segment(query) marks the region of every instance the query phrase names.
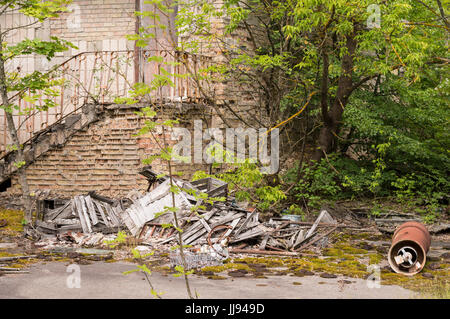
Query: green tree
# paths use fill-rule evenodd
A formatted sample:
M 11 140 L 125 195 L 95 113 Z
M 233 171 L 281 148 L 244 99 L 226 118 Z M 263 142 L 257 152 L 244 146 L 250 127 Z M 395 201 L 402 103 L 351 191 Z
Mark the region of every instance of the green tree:
M 37 25 L 47 19 L 57 16 L 59 12 L 64 11 L 71 0 L 52 0 L 48 1 L 34 0 L 9 0 L 0 2 L 0 17 L 10 12 L 19 12 L 30 18 L 30 24 L 0 28 L 0 91 L 2 107 L 5 111 L 8 131 L 13 143 L 12 147 L 17 153 L 15 165 L 19 168 L 17 173 L 23 196 L 23 202 L 25 209 L 25 214 L 24 218 L 27 223 L 32 220 L 32 201 L 24 168 L 25 160 L 22 146 L 18 137 L 17 130 L 13 118 L 13 111 L 18 109 L 17 101 L 19 97 L 26 98 L 31 102 L 37 100 L 37 96 L 43 92 L 50 96 L 58 94 L 50 88 L 56 84 L 51 79 L 50 72 L 45 73 L 38 71 L 26 74 L 16 70 L 8 71 L 6 67 L 10 61 L 20 56 L 38 55 L 50 60 L 54 57 L 55 53 L 65 51 L 72 45 L 68 42 L 54 37 L 49 41 L 44 41 L 40 39 L 25 39 L 15 44 L 7 44 L 6 39 L 11 32 Z M 55 105 L 48 99 L 44 99 L 44 104 L 32 107 L 23 112 L 31 113 L 33 109 L 44 110 Z
M 448 147 L 448 42 L 449 38 L 448 3 L 437 0 L 324 0 L 250 1 L 228 0 L 211 15 L 211 8 L 205 4 L 197 15 L 204 18 L 217 15 L 227 21 L 224 34 L 215 34 L 211 24 L 205 23 L 200 33 L 197 29 L 196 38 L 220 42 L 228 61 L 222 74 L 249 82 L 265 96 L 260 108 L 265 109 L 271 127 L 283 122 L 285 137 L 294 131 L 296 124 L 288 127 L 286 123 L 300 121 L 295 118 L 302 114 L 306 129 L 302 133 L 303 144 L 296 141 L 291 145 L 300 145 L 304 150 L 307 137 L 314 146 L 312 159 L 319 163 L 323 158 L 328 166 L 331 153 L 339 151 L 337 171 L 333 165 L 332 173 L 342 184 L 351 185 L 351 179 L 359 179 L 358 183 L 365 194 L 387 195 L 393 192 L 413 195 L 417 191 L 440 196 L 448 189 L 447 177 L 449 168 Z M 248 45 L 226 46 L 225 38 L 238 33 L 240 39 L 247 39 Z M 180 21 L 188 33 L 190 20 L 187 13 Z M 350 165 L 345 155 L 350 149 L 357 162 Z M 300 167 L 297 179 L 301 179 L 302 171 Z M 353 176 L 346 176 L 346 172 L 351 172 Z
M 169 49 L 203 53 L 219 48 L 226 63 L 217 63 L 206 70 L 212 83 L 242 83 L 263 94 L 259 107 L 267 119 L 265 126 L 281 126 L 283 135 L 292 148 L 301 146 L 297 179 L 306 190 L 312 183 L 301 178 L 306 174 L 308 179 L 322 177 L 328 172 L 323 166 L 315 172 L 302 170 L 306 141 L 313 145 L 311 159 L 318 163 L 322 161 L 332 172 L 324 181 L 334 176 L 332 188 L 325 188 L 327 194 L 340 193 L 339 189 L 351 190 L 356 195 L 413 195 L 418 193 L 441 196 L 448 190 L 447 174 L 449 169 L 448 146 L 448 42 L 449 36 L 448 3 L 437 0 L 289 0 L 283 1 L 261 0 L 225 0 L 221 4 L 205 0 L 185 1 L 148 1 L 167 16 L 177 7 L 176 30 L 167 31 L 167 25 L 155 24 L 141 30 L 132 38 L 144 47 L 156 37 L 155 28 L 170 35 Z M 225 101 L 219 106 L 202 81 L 196 81 L 208 104 L 221 114 L 220 108 L 233 113 L 233 108 Z M 247 127 L 249 118 L 257 120 L 252 112 L 237 118 Z M 199 79 L 198 75 L 190 71 L 190 64 L 180 60 L 194 79 Z M 155 18 L 155 12 L 141 12 L 141 16 Z M 290 155 L 290 149 L 282 146 L 281 150 Z M 324 189 L 317 179 L 317 190 Z M 169 79 L 163 85 L 174 85 Z
M 319 160 L 326 154 L 336 150 L 343 115 L 354 94 L 359 91 L 365 91 L 382 82 L 392 81 L 409 88 L 412 82 L 421 81 L 424 72 L 441 58 L 445 58 L 448 38 L 448 23 L 440 1 L 397 0 L 393 1 L 353 0 L 331 0 L 252 1 L 248 2 L 232 0 L 225 2 L 237 13 L 236 7 L 247 13 L 231 15 L 231 29 L 236 28 L 254 14 L 260 16 L 261 24 L 266 27 L 266 37 L 268 46 L 257 48 L 256 56 L 243 52 L 238 58 L 242 61 L 248 61 L 249 66 L 258 67 L 278 76 L 271 76 L 268 80 L 282 82 L 269 87 L 278 87 L 279 93 L 282 97 L 276 108 L 282 108 L 283 104 L 299 104 L 294 101 L 300 96 L 314 96 L 311 106 L 319 109 L 323 125 L 317 140 L 317 149 L 312 159 Z M 262 7 L 268 16 L 265 20 L 261 15 Z

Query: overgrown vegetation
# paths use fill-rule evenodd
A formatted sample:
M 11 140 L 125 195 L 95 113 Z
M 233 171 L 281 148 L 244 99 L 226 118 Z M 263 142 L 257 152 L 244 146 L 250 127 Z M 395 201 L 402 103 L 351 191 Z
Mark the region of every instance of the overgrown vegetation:
M 7 225 L 3 228 L 0 228 L 1 231 L 6 235 L 16 235 L 20 234 L 23 230 L 23 220 L 24 214 L 23 216 L 23 211 L 14 210 L 6 209 L 1 209 L 0 212 L 0 220 L 6 220 Z
M 0 27 L 0 94 L 1 104 L 0 108 L 4 110 L 11 145 L 5 146 L 8 151 L 15 150 L 17 155 L 14 164 L 18 170 L 17 174 L 23 197 L 24 219 L 26 223 L 32 223 L 32 206 L 33 202 L 24 168 L 26 162 L 22 144 L 18 135 L 18 128 L 14 118 L 13 113 L 27 116 L 33 112 L 46 110 L 56 105 L 52 98 L 61 94 L 53 88 L 59 81 L 51 78 L 54 70 L 34 71 L 28 74 L 22 72 L 20 67 L 11 69 L 11 61 L 20 57 L 28 56 L 45 58 L 49 62 L 57 53 L 67 51 L 70 47 L 76 48 L 72 43 L 51 35 L 49 42 L 41 39 L 23 39 L 17 43 L 6 43 L 7 39 L 12 32 L 38 26 L 50 18 L 57 17 L 60 12 L 66 11 L 71 0 L 52 0 L 48 1 L 34 0 L 0 1 L 0 17 L 5 18 L 9 13 L 14 11 L 22 13 L 28 22 L 24 24 L 14 25 L 7 27 Z M 29 103 L 29 107 L 21 109 L 18 102 L 20 96 Z
M 151 40 L 166 49 L 205 54 L 205 48 L 220 48 L 227 63 L 214 63 L 207 69 L 196 72 L 190 69 L 188 61 L 176 61 L 186 66 L 188 76 L 193 77 L 202 94 L 225 124 L 224 110 L 234 114 L 232 106 L 225 100 L 221 106 L 215 104 L 213 95 L 205 83 L 236 82 L 262 95 L 261 102 L 245 116 L 236 118 L 244 127 L 253 126 L 247 119 L 261 113 L 266 120 L 256 124 L 282 128 L 281 163 L 282 176 L 268 177 L 259 172 L 257 163 L 242 162 L 214 175 L 230 183 L 238 199 L 247 200 L 264 211 L 286 211 L 302 215 L 328 201 L 351 200 L 389 201 L 415 207 L 417 212 L 423 213 L 425 221 L 433 221 L 447 210 L 449 187 L 449 134 L 448 99 L 449 85 L 448 48 L 449 28 L 447 7 L 438 0 L 419 1 L 415 0 L 378 1 L 360 0 L 327 0 L 255 1 L 226 0 L 221 6 L 200 0 L 187 2 L 180 0 L 170 4 L 163 1 L 148 1 L 156 10 L 138 13 L 142 18 L 168 17 L 177 6 L 177 17 L 173 25 L 151 25 L 130 38 L 144 48 Z M 178 76 L 167 72 L 154 80 L 150 88 L 176 85 L 167 75 Z M 158 28 L 169 38 L 168 43 L 159 43 L 155 33 Z M 214 20 L 224 18 L 227 22 L 223 29 L 217 29 Z M 294 155 L 298 157 L 296 167 L 288 164 Z M 160 60 L 162 66 L 171 64 Z M 200 172 L 197 177 L 208 175 Z
M 386 200 L 417 207 L 424 215 L 426 221 L 433 221 L 445 211 L 448 204 L 449 184 L 449 124 L 448 109 L 449 91 L 448 42 L 449 36 L 448 7 L 439 0 L 353 1 L 313 1 L 305 0 L 283 1 L 251 1 L 226 0 L 223 12 L 231 17 L 225 35 L 244 30 L 251 40 L 249 44 L 230 48 L 228 74 L 242 74 L 237 78 L 264 93 L 265 100 L 261 107 L 267 109 L 272 127 L 289 119 L 284 125 L 284 139 L 282 149 L 286 151 L 284 159 L 292 159 L 291 154 L 299 154 L 298 165 L 300 170 L 281 164 L 283 170 L 289 169 L 284 177 L 285 187 L 298 206 L 318 208 L 323 202 L 342 199 L 365 200 Z M 255 26 L 263 28 L 262 34 L 257 32 Z M 304 145 L 310 145 L 308 154 Z M 293 139 L 296 133 L 301 139 Z

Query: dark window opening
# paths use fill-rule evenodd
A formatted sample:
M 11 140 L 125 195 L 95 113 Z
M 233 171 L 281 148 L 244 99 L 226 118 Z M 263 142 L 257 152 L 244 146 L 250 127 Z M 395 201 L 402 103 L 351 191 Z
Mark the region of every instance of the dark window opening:
M 11 183 L 11 178 L 8 178 L 8 179 L 4 181 L 1 183 L 0 184 L 0 192 L 4 192 L 13 185 Z
M 53 209 L 55 208 L 55 204 L 54 200 L 44 200 L 44 208 L 49 209 Z

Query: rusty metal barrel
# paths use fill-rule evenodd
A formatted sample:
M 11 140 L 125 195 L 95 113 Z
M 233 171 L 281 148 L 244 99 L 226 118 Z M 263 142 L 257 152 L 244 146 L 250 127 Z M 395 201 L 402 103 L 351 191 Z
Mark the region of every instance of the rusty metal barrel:
M 388 255 L 388 260 L 391 267 L 395 272 L 407 275 L 413 275 L 419 273 L 423 268 L 425 264 L 427 254 L 431 244 L 431 237 L 426 227 L 419 222 L 411 221 L 402 224 L 396 229 L 392 238 L 392 243 Z

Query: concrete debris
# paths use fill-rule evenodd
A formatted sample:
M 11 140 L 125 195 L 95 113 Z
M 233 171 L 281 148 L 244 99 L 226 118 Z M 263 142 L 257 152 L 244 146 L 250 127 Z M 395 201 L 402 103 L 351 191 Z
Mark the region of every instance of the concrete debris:
M 99 233 L 85 234 L 77 232 L 72 232 L 71 231 L 55 236 L 48 236 L 34 243 L 34 247 L 40 248 L 46 250 L 58 248 L 88 247 L 108 247 L 107 243 L 112 241 L 118 236 L 115 234 L 105 234 Z
M 393 234 L 398 226 L 406 222 L 422 222 L 422 218 L 416 217 L 418 218 L 389 218 L 383 219 L 379 218 L 375 219 L 376 226 L 379 231 L 386 234 Z M 439 234 L 448 233 L 450 230 L 450 224 L 446 223 L 436 223 L 429 226 L 428 229 L 429 233 L 434 234 Z
M 429 232 L 433 234 L 435 234 L 446 233 L 450 231 L 450 224 L 446 223 L 437 223 L 439 224 L 434 224 L 429 227 Z
M 186 270 L 196 269 L 205 267 L 210 266 L 219 266 L 223 264 L 222 260 L 217 258 L 216 256 L 208 252 L 198 252 L 184 251 L 184 257 L 186 264 L 184 264 L 180 252 L 172 253 L 169 256 L 170 261 L 170 265 L 173 269 L 177 266 L 182 266 Z
M 423 215 L 416 213 L 393 211 L 395 210 L 389 210 L 383 211 L 378 214 L 376 218 L 372 218 L 370 215 L 370 209 L 366 208 L 365 209 L 352 211 L 352 219 L 358 219 L 353 215 L 359 215 L 359 216 L 373 220 L 378 230 L 382 233 L 392 235 L 401 224 L 408 222 L 424 223 Z M 439 222 L 426 226 L 430 234 L 441 234 L 448 233 L 450 229 L 450 224 L 446 222 Z
M 106 256 L 111 255 L 111 251 L 110 250 L 98 249 L 80 248 L 76 249 L 75 248 L 75 252 L 80 254 L 91 255 L 95 255 Z
M 18 256 L 4 257 L 0 257 L 0 275 L 7 274 L 24 274 L 29 273 L 29 271 L 18 268 L 14 265 L 16 264 L 18 260 L 25 259 L 35 258 L 38 256 L 34 255 L 29 255 L 31 256 Z
M 183 264 L 183 259 L 181 258 L 181 254 L 179 250 L 177 252 L 170 254 L 170 262 L 172 267 L 181 266 L 185 267 L 187 270 L 200 268 L 208 266 L 218 266 L 223 264 L 223 261 L 229 258 L 229 254 L 227 246 L 228 244 L 228 239 L 224 239 L 218 243 L 207 245 L 203 245 L 199 248 L 193 251 L 189 251 L 185 252 L 185 259 L 186 265 Z

